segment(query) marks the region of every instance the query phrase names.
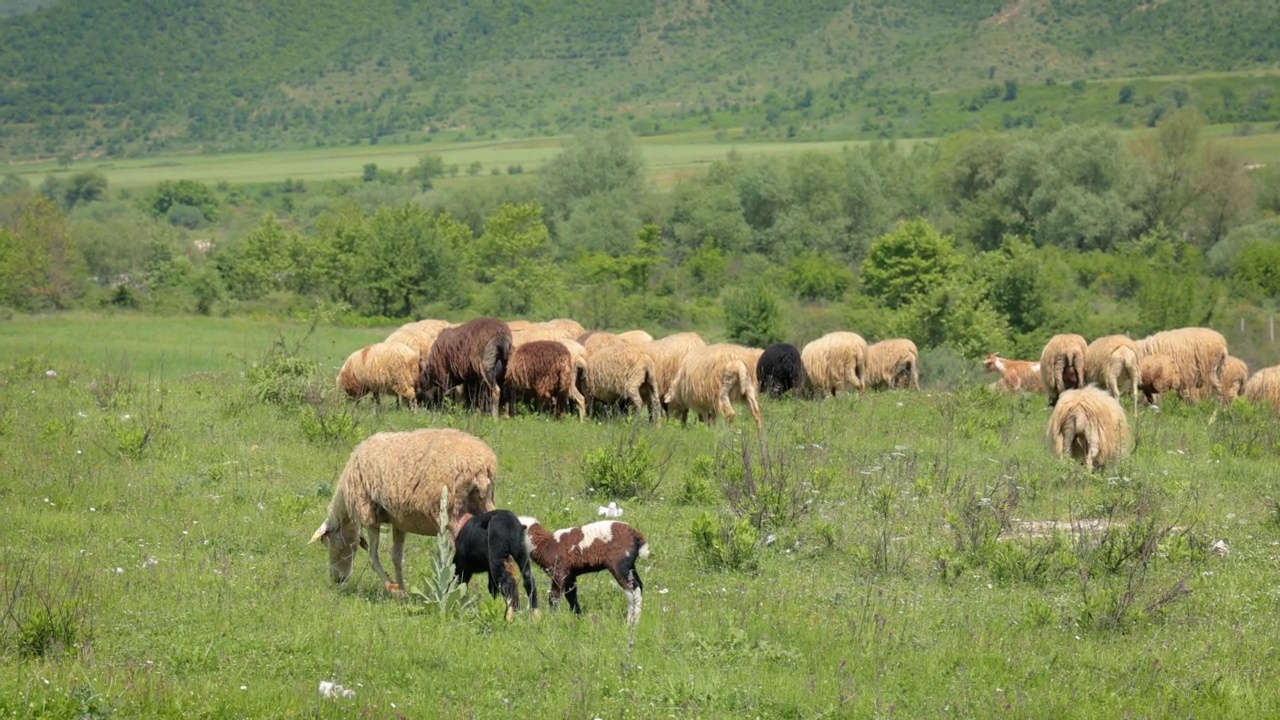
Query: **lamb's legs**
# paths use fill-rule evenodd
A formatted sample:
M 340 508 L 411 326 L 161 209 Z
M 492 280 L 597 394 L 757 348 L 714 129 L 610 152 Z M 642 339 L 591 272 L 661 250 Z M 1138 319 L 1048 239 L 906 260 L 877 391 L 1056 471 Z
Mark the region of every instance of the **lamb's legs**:
M 583 614 L 577 598 L 577 591 L 576 576 L 570 574 L 563 583 L 563 593 L 573 611 L 577 614 Z

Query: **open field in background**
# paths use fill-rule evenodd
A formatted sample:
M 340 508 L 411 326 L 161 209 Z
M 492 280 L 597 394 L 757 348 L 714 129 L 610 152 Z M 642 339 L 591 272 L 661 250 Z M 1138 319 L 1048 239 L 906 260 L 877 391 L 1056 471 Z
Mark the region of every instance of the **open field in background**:
M 523 717 L 1118 717 L 1260 717 L 1280 702 L 1272 671 L 1280 657 L 1280 518 L 1272 502 L 1280 425 L 1270 414 L 1242 404 L 1223 410 L 1172 403 L 1134 418 L 1137 448 L 1131 459 L 1092 477 L 1048 457 L 1042 435 L 1048 412 L 1042 396 L 996 396 L 973 384 L 953 392 L 887 393 L 822 401 L 765 401 L 763 437 L 747 423 L 716 427 L 560 421 L 527 416 L 497 422 L 468 413 L 377 411 L 332 400 L 279 408 L 253 400 L 238 357 L 260 357 L 278 330 L 297 340 L 303 328 L 244 320 L 108 318 L 73 317 L 65 321 L 0 323 L 0 500 L 6 508 L 0 564 L 0 716 L 21 718 L 74 717 Z M 324 515 L 333 483 L 355 442 L 376 430 L 456 426 L 485 438 L 499 455 L 498 504 L 557 526 L 593 521 L 596 506 L 615 499 L 650 540 L 654 555 L 638 567 L 646 586 L 644 614 L 629 652 L 622 593 L 602 574 L 581 581 L 582 620 L 560 611 L 505 624 L 487 606 L 447 619 L 421 605 L 400 605 L 383 597 L 362 554 L 348 588 L 328 584 L 323 550 L 305 543 Z M 741 490 L 744 450 L 758 479 L 780 478 L 784 492 L 738 503 L 788 511 L 741 549 L 748 569 L 704 568 L 713 556 L 691 538 L 700 516 L 728 517 L 730 491 Z M 647 448 L 656 489 L 640 498 L 590 494 L 583 458 L 600 451 L 624 456 L 636 444 Z M 384 331 L 320 328 L 298 355 L 328 363 Z M 414 536 L 404 560 L 411 586 L 425 579 L 433 540 Z M 322 700 L 316 693 L 321 680 L 336 680 L 357 693 L 352 700 Z M 1066 528 L 1087 522 L 1115 526 L 1109 533 L 1076 535 Z M 308 421 L 319 411 L 334 421 L 327 436 Z M 46 635 L 69 640 L 32 649 Z M 332 385 L 328 368 L 315 381 Z
M 555 138 L 465 142 L 437 142 L 407 145 L 354 146 L 224 155 L 182 155 L 99 162 L 76 162 L 63 172 L 52 163 L 0 165 L 0 174 L 14 173 L 38 187 L 49 174 L 66 174 L 92 169 L 102 172 L 113 190 L 147 188 L 163 180 L 192 179 L 211 184 L 280 182 L 286 179 L 313 181 L 359 177 L 365 163 L 376 163 L 380 169 L 394 171 L 413 167 L 425 153 L 439 155 L 446 165 L 459 165 L 461 174 L 455 178 L 446 177 L 436 180 L 441 187 L 488 177 L 493 167 L 505 174 L 508 167 L 520 165 L 524 172 L 535 172 L 539 165 L 558 154 L 564 138 Z M 801 154 L 807 152 L 836 152 L 870 142 L 839 140 L 816 142 L 753 141 L 741 138 L 741 131 L 728 130 L 721 141 L 711 131 L 635 138 L 647 164 L 648 175 L 662 188 L 698 173 L 713 161 L 724 159 L 731 150 L 745 157 Z M 1246 163 L 1280 164 L 1280 133 L 1261 127 L 1255 135 L 1235 136 L 1235 126 L 1207 126 L 1205 134 L 1233 149 Z M 467 177 L 467 166 L 478 161 L 484 167 L 479 177 Z M 929 140 L 896 140 L 902 147 Z M 1137 135 L 1148 131 L 1130 131 Z

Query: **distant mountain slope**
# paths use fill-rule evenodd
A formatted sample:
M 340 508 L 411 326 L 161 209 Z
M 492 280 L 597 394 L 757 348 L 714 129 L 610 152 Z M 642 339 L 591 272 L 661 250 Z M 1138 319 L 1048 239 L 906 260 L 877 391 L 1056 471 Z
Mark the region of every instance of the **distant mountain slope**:
M 641 133 L 693 126 L 753 125 L 798 131 L 845 122 L 856 132 L 899 132 L 948 126 L 928 120 L 928 93 L 971 90 L 1011 80 L 1027 85 L 1100 78 L 1274 67 L 1280 59 L 1280 4 L 1270 0 L 1101 0 L 818 0 L 788 4 L 756 0 L 585 0 L 571 4 L 546 0 L 462 0 L 421 4 L 407 0 L 261 0 L 257 2 L 168 0 L 126 3 L 64 0 L 31 11 L 39 0 L 0 2 L 0 33 L 0 156 L 19 157 L 65 153 L 123 154 L 187 148 L 227 149 L 417 137 L 431 129 L 464 128 L 468 131 L 559 132 L 625 122 Z M 907 118 L 893 129 L 875 116 Z

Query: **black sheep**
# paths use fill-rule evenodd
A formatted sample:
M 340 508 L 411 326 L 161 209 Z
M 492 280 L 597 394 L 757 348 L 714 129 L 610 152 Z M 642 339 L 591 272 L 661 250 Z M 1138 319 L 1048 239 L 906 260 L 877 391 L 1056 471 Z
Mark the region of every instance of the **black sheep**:
M 763 393 L 776 398 L 791 390 L 799 390 L 803 385 L 804 373 L 800 351 L 796 346 L 785 343 L 776 343 L 765 348 L 757 364 L 756 373 L 758 384 Z

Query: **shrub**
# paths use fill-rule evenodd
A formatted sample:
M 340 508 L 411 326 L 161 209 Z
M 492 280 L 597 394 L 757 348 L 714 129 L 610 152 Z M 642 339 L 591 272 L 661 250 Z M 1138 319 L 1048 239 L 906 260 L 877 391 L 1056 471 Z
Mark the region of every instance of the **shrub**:
M 582 469 L 587 493 L 610 498 L 648 499 L 654 497 L 661 484 L 659 467 L 647 441 L 634 430 L 629 435 L 620 439 L 616 445 L 597 448 L 585 454 L 582 461 Z
M 728 336 L 731 341 L 749 346 L 764 347 L 781 340 L 784 336 L 782 308 L 776 296 L 763 283 L 757 282 L 728 292 L 724 301 L 725 324 Z
M 694 519 L 691 531 L 696 561 L 704 568 L 718 570 L 735 570 L 752 571 L 758 567 L 760 546 L 759 533 L 746 518 L 729 519 L 704 512 Z

